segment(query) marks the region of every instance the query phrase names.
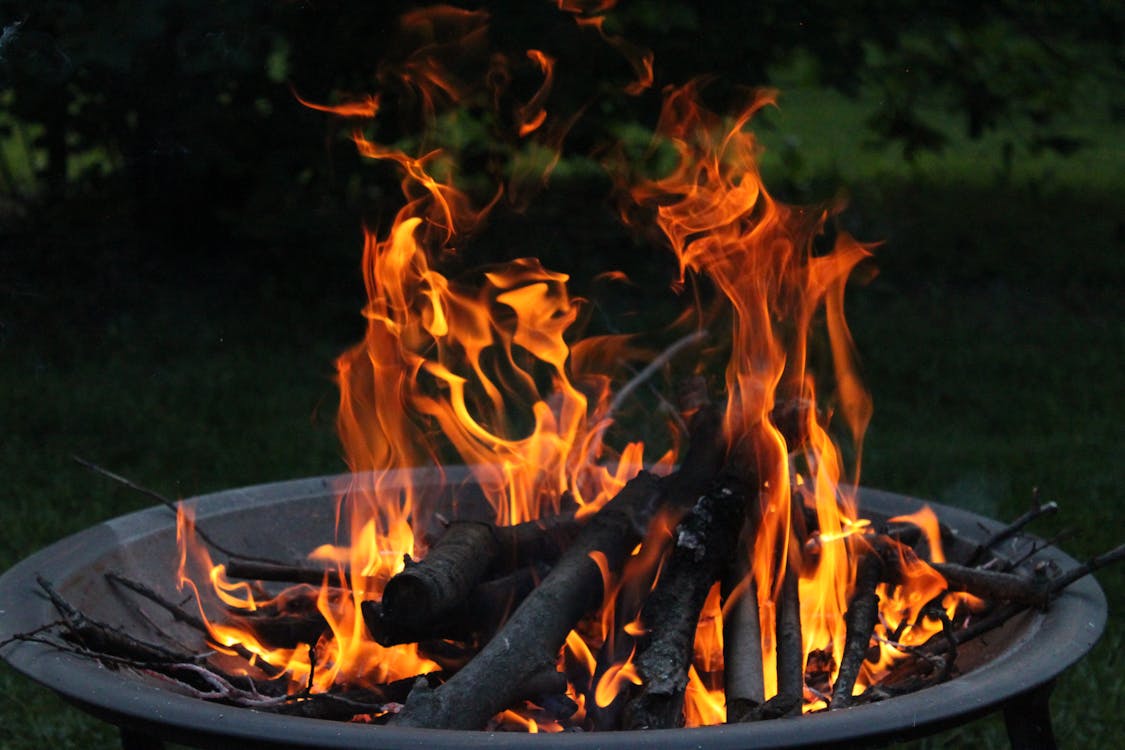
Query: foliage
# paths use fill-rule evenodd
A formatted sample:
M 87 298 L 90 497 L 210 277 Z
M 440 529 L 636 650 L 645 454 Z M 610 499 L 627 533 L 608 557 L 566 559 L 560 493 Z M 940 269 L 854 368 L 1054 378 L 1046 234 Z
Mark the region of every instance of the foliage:
M 11 195 L 49 200 L 106 189 L 118 191 L 141 229 L 193 243 L 213 229 L 272 240 L 301 229 L 290 220 L 293 205 L 327 195 L 355 206 L 371 196 L 355 177 L 354 161 L 332 158 L 343 145 L 320 138 L 319 117 L 296 104 L 292 90 L 319 101 L 370 90 L 380 61 L 388 54 L 395 18 L 408 3 L 276 2 L 269 0 L 150 0 L 142 4 L 83 0 L 0 0 L 0 178 Z M 635 103 L 603 102 L 602 113 L 619 122 L 651 123 L 661 85 L 706 73 L 729 87 L 770 83 L 777 68 L 799 62 L 809 81 L 855 95 L 864 91 L 878 103 L 867 124 L 875 143 L 898 142 L 908 160 L 947 143 L 949 117 L 935 118 L 935 111 L 953 112 L 970 136 L 1026 125 L 1020 139 L 1039 148 L 1069 153 L 1083 142 L 1054 123 L 1071 108 L 1117 104 L 1081 101 L 1077 79 L 1090 74 L 1121 85 L 1123 6 L 1104 0 L 1079 3 L 1029 3 L 1007 0 L 982 5 L 864 0 L 842 4 L 826 0 L 693 3 L 686 0 L 625 0 L 608 15 L 607 28 L 655 51 L 657 86 Z M 567 64 L 586 88 L 607 77 L 569 20 L 549 1 L 499 0 L 481 4 L 493 12 L 493 37 L 507 49 L 572 49 Z M 600 135 L 574 133 L 585 148 Z

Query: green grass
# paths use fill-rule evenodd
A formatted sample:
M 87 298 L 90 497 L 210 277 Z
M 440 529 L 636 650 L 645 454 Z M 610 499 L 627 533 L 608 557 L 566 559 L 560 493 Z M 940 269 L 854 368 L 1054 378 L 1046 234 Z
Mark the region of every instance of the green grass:
M 1125 279 L 1119 206 L 1125 185 L 1125 157 L 1113 128 L 1088 122 L 1095 148 L 1070 160 L 1039 156 L 1002 175 L 997 142 L 953 145 L 947 153 L 907 168 L 890 152 L 865 152 L 856 141 L 864 110 L 829 93 L 798 89 L 788 94 L 767 142 L 802 154 L 789 189 L 802 194 L 848 183 L 854 205 L 842 222 L 865 240 L 886 240 L 877 255 L 881 273 L 870 285 L 849 290 L 849 315 L 876 408 L 865 451 L 864 483 L 1011 519 L 1026 507 L 1033 487 L 1062 506 L 1062 513 L 1035 526 L 1041 535 L 1072 529 L 1064 548 L 1079 558 L 1120 543 L 1125 480 L 1120 443 L 1124 388 L 1125 308 L 1119 293 Z M 259 278 L 234 260 L 199 269 L 191 257 L 171 259 L 140 245 L 96 203 L 77 216 L 49 217 L 24 233 L 3 238 L 15 251 L 0 269 L 0 468 L 3 521 L 0 525 L 0 570 L 66 534 L 150 503 L 93 475 L 70 461 L 78 453 L 173 496 L 343 469 L 331 427 L 335 403 L 331 360 L 360 330 L 358 285 L 350 268 L 323 263 L 309 248 L 278 251 L 279 256 L 308 255 L 266 266 Z M 1125 580 L 1121 568 L 1098 574 L 1112 607 L 1107 635 L 1087 658 L 1061 678 L 1052 706 L 1059 741 L 1065 748 L 1114 748 L 1125 736 L 1121 707 L 1125 619 L 1120 609 Z M 0 749 L 114 747 L 116 734 L 3 666 L 0 677 Z M 909 746 L 918 748 L 1005 747 L 1003 723 L 993 717 Z M 766 173 L 781 172 L 786 155 L 771 156 Z

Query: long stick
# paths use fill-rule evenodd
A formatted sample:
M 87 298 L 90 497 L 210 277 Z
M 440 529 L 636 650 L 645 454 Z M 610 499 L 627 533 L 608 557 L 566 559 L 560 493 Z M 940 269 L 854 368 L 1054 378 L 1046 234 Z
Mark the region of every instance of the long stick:
M 79 464 L 104 477 L 108 478 L 157 501 L 177 514 L 180 512 L 180 503 L 156 491 L 136 483 L 129 479 L 76 455 L 72 455 L 72 459 Z M 194 530 L 196 535 L 212 548 L 231 557 L 237 557 L 243 560 L 267 563 L 283 564 L 273 560 L 244 555 L 234 552 L 216 542 L 197 526 Z
M 728 723 L 737 723 L 748 720 L 752 711 L 764 702 L 764 680 L 762 663 L 761 632 L 757 587 L 749 568 L 749 552 L 744 541 L 754 539 L 749 526 L 744 533 L 730 577 L 732 583 L 723 606 L 724 650 L 724 688 L 726 699 Z
M 858 566 L 853 594 L 845 616 L 846 631 L 845 645 L 832 695 L 831 710 L 845 708 L 853 703 L 852 692 L 867 652 L 874 627 L 878 619 L 878 597 L 874 591 L 883 577 L 883 562 L 877 551 L 869 550 L 861 559 Z

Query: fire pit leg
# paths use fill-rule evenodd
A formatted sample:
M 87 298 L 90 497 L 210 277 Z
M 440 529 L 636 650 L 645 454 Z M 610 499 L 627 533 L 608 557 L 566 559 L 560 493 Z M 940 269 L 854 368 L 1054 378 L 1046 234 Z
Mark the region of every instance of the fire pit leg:
M 122 750 L 164 750 L 164 744 L 160 739 L 131 728 L 124 727 L 120 727 L 120 734 Z
M 1049 698 L 1054 686 L 1054 681 L 1052 680 L 1012 699 L 1006 703 L 1003 710 L 1004 718 L 1012 749 L 1017 750 L 1053 750 L 1057 747 L 1051 724 Z

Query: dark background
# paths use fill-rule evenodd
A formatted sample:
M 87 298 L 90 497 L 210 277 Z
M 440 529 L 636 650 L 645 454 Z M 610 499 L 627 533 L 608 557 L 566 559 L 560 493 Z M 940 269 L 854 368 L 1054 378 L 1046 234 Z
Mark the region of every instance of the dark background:
M 587 53 L 590 40 L 549 2 L 490 3 L 495 40 L 507 49 L 545 48 L 570 66 L 570 79 L 606 88 L 572 136 L 548 191 L 524 214 L 505 208 L 470 251 L 480 261 L 534 254 L 575 277 L 576 294 L 599 269 L 636 266 L 638 241 L 610 212 L 609 180 L 583 158 L 615 138 L 643 145 L 659 107 L 661 85 L 713 74 L 707 95 L 720 107 L 746 85 L 781 85 L 781 108 L 757 120 L 770 190 L 790 201 L 823 200 L 846 188 L 853 204 L 840 220 L 864 241 L 881 241 L 878 278 L 849 292 L 849 315 L 876 405 L 865 457 L 863 482 L 1011 518 L 1027 507 L 1033 487 L 1063 505 L 1060 517 L 1037 528 L 1045 536 L 1070 528 L 1064 548 L 1081 557 L 1121 542 L 1123 377 L 1123 138 L 1122 9 L 1112 2 L 963 4 L 867 2 L 692 3 L 674 0 L 626 0 L 608 15 L 607 30 L 655 50 L 656 87 L 638 99 L 609 93 L 631 74 L 613 51 Z M 0 569 L 66 534 L 148 502 L 85 472 L 69 459 L 75 453 L 177 495 L 343 469 L 333 431 L 332 359 L 362 335 L 361 226 L 384 227 L 400 204 L 393 169 L 362 163 L 337 120 L 299 105 L 293 94 L 325 103 L 372 91 L 403 3 L 153 0 L 144 3 L 0 0 L 0 509 Z M 1118 610 L 1101 645 L 1063 680 L 1055 700 L 1055 720 L 1066 747 L 1111 747 L 1122 737 L 1122 620 Z M 0 747 L 109 745 L 112 736 L 3 667 Z M 932 748 L 995 744 L 1003 735 L 996 722 L 985 721 L 921 744 Z M 1125 587 L 1120 571 L 1099 574 L 1114 610 Z M 660 280 L 670 259 L 649 251 L 641 272 Z M 463 138 L 480 139 L 468 122 Z

